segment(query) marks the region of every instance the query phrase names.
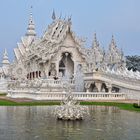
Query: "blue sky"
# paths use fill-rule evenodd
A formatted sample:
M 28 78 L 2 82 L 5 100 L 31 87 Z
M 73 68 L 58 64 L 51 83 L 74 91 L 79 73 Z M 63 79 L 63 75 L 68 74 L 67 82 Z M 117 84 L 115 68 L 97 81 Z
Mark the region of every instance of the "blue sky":
M 16 43 L 20 41 L 21 36 L 25 35 L 29 17 L 30 9 L 30 5 L 34 6 L 32 10 L 36 26 L 36 31 L 38 36 L 42 36 L 44 31 L 46 30 L 48 25 L 52 22 L 51 16 L 53 9 L 56 11 L 56 16 L 60 16 L 61 13 L 63 17 L 72 15 L 72 27 L 74 32 L 80 37 L 87 38 L 86 46 L 91 46 L 92 41 L 94 32 L 97 32 L 97 37 L 102 47 L 107 49 L 110 42 L 112 34 L 114 34 L 116 41 L 118 47 L 123 49 L 125 55 L 140 55 L 140 0 L 68 0 L 25 0 L 1 0 L 0 9 L 0 55 L 2 59 L 2 54 L 5 48 L 7 48 L 11 61 L 14 58 L 13 49 L 16 45 Z

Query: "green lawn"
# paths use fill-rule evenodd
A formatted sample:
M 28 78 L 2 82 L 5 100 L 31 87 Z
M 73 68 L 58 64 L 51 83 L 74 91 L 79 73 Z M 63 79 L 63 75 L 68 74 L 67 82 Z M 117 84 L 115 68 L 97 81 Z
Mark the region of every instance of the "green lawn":
M 6 96 L 8 94 L 6 93 L 0 93 L 0 96 Z
M 19 102 L 15 102 L 8 100 L 4 99 L 0 99 L 0 106 L 37 106 L 52 105 L 60 105 L 60 102 L 52 101 L 37 101 L 25 102 L 21 102 L 17 103 Z M 134 104 L 127 103 L 123 103 L 109 102 L 80 102 L 80 105 L 91 105 L 106 106 L 115 106 L 121 108 L 119 109 L 134 111 L 139 111 L 140 113 L 140 108 L 136 108 L 132 105 Z
M 136 108 L 132 105 L 134 104 L 127 103 L 123 103 L 109 102 L 82 102 L 79 104 L 84 105 L 92 105 L 105 106 L 115 106 L 120 108 L 120 109 L 134 111 L 139 111 L 140 113 L 140 108 Z
M 47 102 L 41 102 L 37 101 L 31 102 L 16 102 L 8 100 L 2 99 L 0 99 L 0 106 L 37 106 L 50 105 L 60 105 L 60 102 L 49 102 L 51 101 Z

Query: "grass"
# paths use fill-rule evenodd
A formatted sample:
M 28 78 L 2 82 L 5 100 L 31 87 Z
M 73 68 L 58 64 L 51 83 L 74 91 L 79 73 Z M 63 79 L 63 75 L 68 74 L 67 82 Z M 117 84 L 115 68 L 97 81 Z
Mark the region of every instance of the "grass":
M 128 103 L 123 103 L 109 102 L 82 102 L 79 104 L 84 105 L 92 105 L 105 106 L 113 106 L 121 108 L 120 109 L 132 111 L 136 111 L 140 112 L 140 108 L 136 108 L 136 107 L 132 105 L 134 104 Z
M 8 94 L 6 93 L 0 93 L 0 96 L 6 96 Z
M 0 99 L 0 106 L 39 106 L 54 105 L 60 105 L 60 102 L 52 101 L 39 101 L 23 102 L 16 102 L 4 99 Z M 108 102 L 80 102 L 80 105 L 90 105 L 105 106 L 112 106 L 119 107 L 120 109 L 132 111 L 136 111 L 140 112 L 140 108 L 136 108 L 133 104 L 128 103 L 124 103 Z
M 8 100 L 2 99 L 0 99 L 0 106 L 38 106 L 51 105 L 60 105 L 60 102 L 49 102 L 51 101 L 47 102 L 41 102 L 37 101 L 25 102 L 16 102 Z

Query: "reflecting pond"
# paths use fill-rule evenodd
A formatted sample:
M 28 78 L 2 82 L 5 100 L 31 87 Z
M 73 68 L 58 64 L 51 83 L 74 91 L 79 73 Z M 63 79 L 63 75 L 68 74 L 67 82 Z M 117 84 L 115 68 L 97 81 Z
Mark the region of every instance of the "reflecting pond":
M 21 107 L 15 107 L 0 107 L 0 140 L 140 140 L 140 113 L 121 110 L 115 107 L 95 106 L 90 106 L 88 107 L 90 114 L 82 121 L 57 121 L 53 113 L 55 106 L 43 106 Z

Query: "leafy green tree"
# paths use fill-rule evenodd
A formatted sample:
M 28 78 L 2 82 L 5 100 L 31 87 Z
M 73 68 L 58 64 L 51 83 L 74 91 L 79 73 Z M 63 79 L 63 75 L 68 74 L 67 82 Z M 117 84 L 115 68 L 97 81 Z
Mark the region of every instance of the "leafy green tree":
M 131 69 L 134 71 L 138 71 L 136 70 L 140 71 L 140 56 L 134 55 L 136 56 L 126 56 L 126 68 L 127 66 L 128 70 L 132 70 Z

